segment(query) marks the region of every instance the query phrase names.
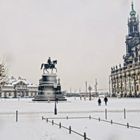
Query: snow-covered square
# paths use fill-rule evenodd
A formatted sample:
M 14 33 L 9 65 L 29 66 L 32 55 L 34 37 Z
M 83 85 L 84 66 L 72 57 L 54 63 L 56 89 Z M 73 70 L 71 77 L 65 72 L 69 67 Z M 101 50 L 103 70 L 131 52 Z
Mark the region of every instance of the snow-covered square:
M 0 99 L 0 136 L 2 140 L 65 140 L 84 140 L 84 137 L 81 136 L 72 132 L 69 135 L 69 130 L 62 128 L 56 125 L 52 125 L 51 120 L 58 124 L 61 122 L 61 125 L 67 127 L 71 126 L 71 129 L 81 134 L 86 133 L 87 138 L 94 140 L 133 140 L 131 139 L 139 140 L 140 134 L 140 99 L 131 99 L 109 98 L 108 104 L 106 107 L 102 98 L 102 103 L 99 107 L 97 103 L 97 98 L 92 99 L 90 102 L 88 98 L 86 100 L 78 98 L 70 97 L 72 98 L 67 98 L 67 102 L 57 102 L 57 115 L 54 115 L 54 102 L 33 102 L 32 99 Z M 16 123 L 16 111 L 18 111 L 18 119 Z M 45 119 L 41 120 L 43 115 L 43 118 L 48 118 L 49 122 Z M 115 124 L 116 123 L 125 124 L 126 126 Z M 139 128 L 132 128 L 130 126 L 135 126 Z M 105 117 L 105 110 L 108 111 Z M 124 113 L 124 109 L 126 110 L 125 115 Z

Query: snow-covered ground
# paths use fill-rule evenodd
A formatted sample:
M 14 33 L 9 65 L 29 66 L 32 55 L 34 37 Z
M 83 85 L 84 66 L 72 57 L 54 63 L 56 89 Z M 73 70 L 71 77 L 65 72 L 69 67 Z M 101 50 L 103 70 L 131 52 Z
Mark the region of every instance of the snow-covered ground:
M 0 99 L 0 139 L 3 140 L 81 140 L 85 138 L 73 133 L 69 134 L 68 130 L 61 128 L 61 129 L 57 126 L 46 122 L 46 120 L 42 120 L 42 116 L 49 119 L 51 121 L 53 117 L 54 122 L 59 123 L 60 121 L 62 125 L 67 127 L 71 126 L 72 130 L 74 130 L 82 134 L 86 132 L 88 138 L 95 140 L 133 140 L 131 139 L 140 140 L 140 129 L 130 128 L 123 126 L 118 125 L 104 122 L 92 119 L 86 118 L 69 119 L 69 117 L 89 117 L 89 116 L 97 118 L 105 119 L 105 108 L 108 111 L 107 116 L 107 120 L 120 123 L 126 124 L 128 123 L 135 126 L 140 127 L 140 99 L 134 99 L 136 98 L 130 99 L 131 98 L 125 99 L 113 99 L 109 98 L 108 106 L 105 106 L 103 101 L 101 106 L 98 106 L 97 102 L 97 98 L 95 98 L 91 101 L 78 98 L 68 98 L 67 102 L 58 102 L 57 107 L 58 114 L 54 116 L 54 102 L 34 102 L 30 99 Z M 16 110 L 18 110 L 18 122 L 16 122 Z M 126 119 L 124 119 L 124 107 L 126 110 Z M 67 118 L 68 115 L 68 119 L 62 119 L 60 117 Z

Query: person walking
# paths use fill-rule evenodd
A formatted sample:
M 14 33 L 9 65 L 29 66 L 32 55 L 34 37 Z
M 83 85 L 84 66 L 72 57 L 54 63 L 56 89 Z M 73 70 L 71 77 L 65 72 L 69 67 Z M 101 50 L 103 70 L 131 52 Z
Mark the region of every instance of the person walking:
M 109 99 L 105 96 L 104 100 L 105 104 L 106 106 L 108 101 L 108 100 Z
M 98 102 L 99 107 L 101 104 L 101 99 L 99 97 Z

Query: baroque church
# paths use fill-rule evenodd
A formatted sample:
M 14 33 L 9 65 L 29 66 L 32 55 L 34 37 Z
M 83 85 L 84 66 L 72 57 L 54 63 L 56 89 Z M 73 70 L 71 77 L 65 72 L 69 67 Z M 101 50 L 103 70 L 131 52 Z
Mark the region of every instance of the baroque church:
M 130 16 L 128 20 L 128 34 L 126 37 L 126 42 L 125 40 L 126 46 L 126 53 L 123 57 L 124 62 L 122 67 L 121 64 L 118 66 L 116 66 L 111 68 L 111 82 L 112 96 L 123 97 L 140 97 L 140 41 L 139 22 L 139 18 L 137 15 L 135 9 L 134 11 L 134 7 L 133 2 L 131 6 Z

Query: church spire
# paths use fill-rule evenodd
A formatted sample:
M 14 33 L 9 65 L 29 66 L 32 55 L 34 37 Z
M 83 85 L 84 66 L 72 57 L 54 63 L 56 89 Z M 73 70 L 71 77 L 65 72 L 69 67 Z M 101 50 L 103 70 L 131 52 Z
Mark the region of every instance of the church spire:
M 136 11 L 134 10 L 134 6 L 133 1 L 131 5 L 131 10 L 130 15 L 131 17 L 136 15 Z
M 134 10 L 134 6 L 133 1 L 131 5 L 130 17 L 128 21 L 128 30 L 129 34 L 128 32 L 129 36 L 135 37 L 133 36 L 139 36 L 139 20 L 136 16 L 136 11 Z
M 140 39 L 139 24 L 139 19 L 140 18 L 136 17 L 136 11 L 135 11 L 133 2 L 132 1 L 131 7 L 130 16 L 128 20 L 128 34 L 126 38 L 126 52 L 127 56 L 131 56 L 133 54 L 133 50 L 132 50 L 139 42 L 140 44 Z
M 134 11 L 134 7 L 133 0 L 131 5 L 132 11 Z

